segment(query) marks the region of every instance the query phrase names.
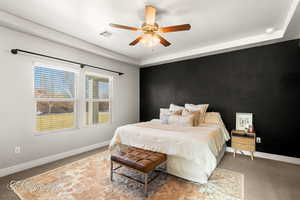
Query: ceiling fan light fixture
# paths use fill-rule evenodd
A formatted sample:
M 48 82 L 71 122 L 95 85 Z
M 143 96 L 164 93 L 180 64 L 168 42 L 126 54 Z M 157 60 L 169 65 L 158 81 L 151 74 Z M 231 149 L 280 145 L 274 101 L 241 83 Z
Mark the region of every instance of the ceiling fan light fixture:
M 191 25 L 189 24 L 173 25 L 174 26 L 161 27 L 155 22 L 156 12 L 156 8 L 152 6 L 146 6 L 145 9 L 145 21 L 142 25 L 141 28 L 132 27 L 118 24 L 110 23 L 111 27 L 125 30 L 136 31 L 142 32 L 143 34 L 130 43 L 129 44 L 130 46 L 134 46 L 140 42 L 144 43 L 145 45 L 146 46 L 151 47 L 155 46 L 160 43 L 161 44 L 165 47 L 167 47 L 171 45 L 171 43 L 161 36 L 159 33 L 165 33 L 183 31 L 188 31 L 191 29 Z
M 141 41 L 144 45 L 148 47 L 152 47 L 158 45 L 160 43 L 160 39 L 154 34 L 150 33 L 148 34 L 144 34 L 142 37 Z

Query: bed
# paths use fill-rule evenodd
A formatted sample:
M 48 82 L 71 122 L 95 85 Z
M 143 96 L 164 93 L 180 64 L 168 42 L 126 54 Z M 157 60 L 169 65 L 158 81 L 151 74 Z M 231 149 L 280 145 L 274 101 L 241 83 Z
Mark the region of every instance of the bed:
M 230 138 L 219 113 L 209 113 L 215 116 L 216 120 L 203 123 L 196 127 L 185 127 L 174 124 L 164 124 L 159 120 L 150 120 L 152 121 L 126 125 L 117 128 L 111 142 L 110 147 L 112 149 L 121 144 L 158 152 L 164 153 L 168 155 L 167 166 L 167 173 L 198 183 L 206 183 L 224 154 L 226 146 L 226 142 Z

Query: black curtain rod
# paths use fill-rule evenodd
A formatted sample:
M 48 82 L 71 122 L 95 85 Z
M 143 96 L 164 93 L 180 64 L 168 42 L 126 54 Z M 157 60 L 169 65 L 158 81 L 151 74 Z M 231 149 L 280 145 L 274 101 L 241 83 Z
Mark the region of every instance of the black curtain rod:
M 115 71 L 99 67 L 87 64 L 81 63 L 74 61 L 69 60 L 56 57 L 46 55 L 38 53 L 27 51 L 19 49 L 11 49 L 11 53 L 16 55 L 17 54 L 19 53 L 17 52 L 21 52 L 34 55 L 43 57 L 47 57 L 48 58 L 57 60 L 70 63 L 78 65 L 82 68 L 87 67 L 95 68 L 98 69 L 111 72 L 113 73 L 117 73 L 118 75 L 122 75 L 125 73 L 121 72 Z

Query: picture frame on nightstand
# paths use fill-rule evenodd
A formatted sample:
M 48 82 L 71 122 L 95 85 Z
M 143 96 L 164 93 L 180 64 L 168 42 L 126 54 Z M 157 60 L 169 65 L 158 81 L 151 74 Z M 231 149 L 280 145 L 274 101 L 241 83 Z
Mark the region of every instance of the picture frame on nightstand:
M 244 131 L 248 132 L 249 127 L 252 126 L 253 128 L 253 113 L 236 113 L 236 130 Z

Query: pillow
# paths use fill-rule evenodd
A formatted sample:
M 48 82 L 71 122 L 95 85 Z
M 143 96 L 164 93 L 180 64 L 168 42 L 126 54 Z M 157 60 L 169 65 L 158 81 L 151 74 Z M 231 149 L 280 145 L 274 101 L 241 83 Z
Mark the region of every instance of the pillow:
M 182 111 L 183 110 L 171 111 L 167 108 L 160 108 L 160 118 L 161 120 L 164 116 L 177 115 L 181 115 Z
M 200 111 L 189 111 L 186 109 L 185 108 L 182 112 L 182 116 L 187 116 L 192 115 L 193 117 L 193 126 L 199 126 L 199 123 L 200 113 L 201 115 Z
M 160 118 L 162 124 L 168 124 L 169 116 L 170 115 L 162 115 Z
M 220 113 L 216 112 L 207 112 L 205 115 L 205 123 L 210 124 L 215 124 L 220 126 L 223 134 L 226 141 L 228 141 L 230 138 L 229 134 L 224 124 L 221 116 Z
M 192 127 L 194 124 L 194 119 L 193 115 L 181 116 L 183 115 L 170 115 L 168 120 L 168 124 L 178 125 L 188 127 Z
M 174 104 L 170 104 L 169 110 L 173 112 L 180 112 L 180 115 L 181 113 L 184 108 L 183 106 L 179 106 Z
M 191 104 L 185 104 L 185 109 L 187 109 L 189 111 L 200 111 L 199 122 L 200 123 L 204 123 L 205 119 L 205 114 L 209 105 L 210 104 L 201 104 L 197 105 Z
M 205 115 L 205 123 L 216 124 L 223 124 L 223 121 L 222 121 L 220 113 L 216 112 L 207 112 Z
M 169 109 L 165 108 L 160 108 L 160 118 L 161 120 L 163 116 L 171 115 L 170 114 L 170 113 Z

